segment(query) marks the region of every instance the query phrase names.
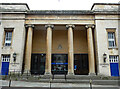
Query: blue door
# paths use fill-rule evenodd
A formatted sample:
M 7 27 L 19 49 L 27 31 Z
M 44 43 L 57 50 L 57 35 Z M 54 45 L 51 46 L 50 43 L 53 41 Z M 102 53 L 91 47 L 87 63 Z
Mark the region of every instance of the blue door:
M 111 55 L 109 56 L 110 66 L 111 72 L 111 76 L 119 76 L 119 56 Z
M 8 75 L 9 69 L 9 62 L 2 62 L 2 66 L 1 73 L 3 75 Z
M 118 63 L 110 63 L 111 72 L 111 76 L 119 76 L 119 67 Z

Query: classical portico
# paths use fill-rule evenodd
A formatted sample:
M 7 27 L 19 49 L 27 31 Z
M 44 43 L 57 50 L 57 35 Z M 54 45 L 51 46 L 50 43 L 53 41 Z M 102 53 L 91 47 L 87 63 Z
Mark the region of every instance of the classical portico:
M 44 74 L 47 75 L 51 75 L 52 73 L 52 61 L 53 59 L 52 54 L 56 54 L 52 52 L 53 46 L 52 47 L 53 43 L 53 34 L 52 34 L 54 30 L 56 30 L 57 33 L 57 30 L 55 29 L 53 29 L 57 27 L 57 25 L 53 24 L 49 24 L 47 25 L 41 25 L 43 26 L 45 30 L 43 30 L 47 32 L 44 34 L 46 39 L 46 44 L 43 45 L 46 45 L 46 50 L 44 54 L 46 54 L 45 65 L 45 70 Z M 68 66 L 67 64 L 68 68 L 67 73 L 69 75 L 75 75 L 74 72 L 75 71 L 74 66 L 75 68 L 74 61 L 74 44 L 73 40 L 74 34 L 73 36 L 73 31 L 75 31 L 76 26 L 73 24 L 67 24 L 69 25 L 64 25 L 61 27 L 67 28 L 63 30 L 67 30 L 67 41 L 68 39 L 67 45 L 68 49 L 67 51 L 68 59 L 67 57 L 68 61 Z M 88 50 L 88 57 L 89 73 L 87 74 L 91 75 L 95 75 L 95 64 L 94 47 L 93 38 L 93 34 L 92 30 L 95 30 L 93 24 L 89 25 L 89 24 L 87 25 L 82 25 L 86 31 Z M 32 62 L 31 64 L 32 56 L 31 58 L 32 52 L 33 37 L 33 33 L 35 29 L 36 31 L 35 26 L 39 26 L 37 25 L 31 24 L 33 25 L 26 25 L 27 28 L 25 29 L 28 29 L 27 34 L 26 47 L 25 54 L 26 52 L 25 59 L 25 71 L 29 71 L 29 72 L 34 70 L 31 70 L 31 66 Z M 59 31 L 58 32 L 59 34 Z M 35 36 L 35 33 L 34 34 Z

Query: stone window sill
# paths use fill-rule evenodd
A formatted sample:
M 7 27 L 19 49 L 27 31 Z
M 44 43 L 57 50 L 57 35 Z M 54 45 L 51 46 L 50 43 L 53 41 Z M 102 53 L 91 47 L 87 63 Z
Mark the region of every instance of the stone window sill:
M 108 48 L 109 50 L 114 49 L 118 50 L 118 47 L 110 47 Z
M 12 49 L 12 46 L 2 46 L 2 49 Z

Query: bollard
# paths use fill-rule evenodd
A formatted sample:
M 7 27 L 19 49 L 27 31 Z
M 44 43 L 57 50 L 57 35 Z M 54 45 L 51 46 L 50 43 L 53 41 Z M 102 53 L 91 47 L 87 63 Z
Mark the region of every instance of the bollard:
M 53 75 L 52 79 L 54 79 L 54 72 Z
M 51 89 L 51 84 L 52 78 L 50 76 L 50 89 Z
M 10 74 L 10 78 L 9 83 L 9 87 L 11 87 L 11 72 Z
M 9 81 L 9 88 L 11 85 L 11 78 Z
M 90 89 L 92 89 L 92 80 L 90 78 Z
M 28 78 L 28 70 L 27 72 L 27 80 Z
M 66 72 L 65 74 L 65 81 L 66 79 Z

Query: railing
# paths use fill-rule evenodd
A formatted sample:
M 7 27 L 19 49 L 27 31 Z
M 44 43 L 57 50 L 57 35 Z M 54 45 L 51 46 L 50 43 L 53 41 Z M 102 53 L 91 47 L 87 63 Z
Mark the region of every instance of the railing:
M 54 76 L 57 75 L 55 72 L 63 72 L 62 75 L 64 75 L 64 79 L 66 80 L 67 70 L 60 70 L 62 71 L 58 70 L 52 70 L 52 76 L 53 74 L 52 79 L 54 79 Z

